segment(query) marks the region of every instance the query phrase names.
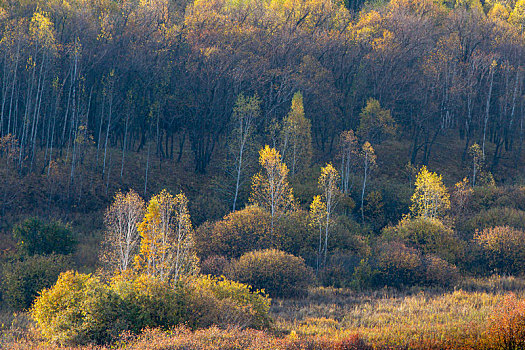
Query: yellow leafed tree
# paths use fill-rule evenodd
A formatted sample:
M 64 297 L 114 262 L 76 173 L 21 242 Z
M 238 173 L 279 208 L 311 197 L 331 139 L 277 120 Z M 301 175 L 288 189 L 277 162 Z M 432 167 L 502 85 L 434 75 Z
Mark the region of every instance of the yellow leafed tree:
M 301 92 L 296 92 L 293 97 L 292 102 L 291 109 L 287 116 L 283 121 L 283 157 L 288 165 L 291 167 L 292 174 L 295 174 L 297 170 L 306 168 L 310 165 L 312 154 L 311 121 L 305 117 L 303 99 Z
M 433 219 L 438 219 L 443 216 L 446 210 L 450 208 L 450 197 L 446 187 L 445 186 L 442 181 L 442 176 L 427 170 L 426 166 L 423 166 L 417 176 L 415 183 L 415 191 L 411 199 L 412 203 L 411 210 L 412 214 L 419 217 L 423 217 Z
M 140 224 L 138 228 L 142 239 L 139 253 L 136 258 L 136 268 L 140 271 L 158 278 L 163 281 L 177 282 L 182 276 L 194 273 L 197 268 L 197 258 L 194 251 L 193 231 L 187 206 L 188 200 L 183 193 L 173 196 L 165 190 L 150 200 L 144 219 Z
M 250 202 L 256 204 L 265 209 L 271 214 L 271 229 L 273 234 L 274 222 L 284 213 L 294 207 L 294 200 L 293 191 L 288 182 L 287 177 L 289 171 L 286 165 L 281 160 L 281 156 L 278 151 L 267 145 L 259 151 L 259 160 L 262 170 L 252 178 L 252 189 Z

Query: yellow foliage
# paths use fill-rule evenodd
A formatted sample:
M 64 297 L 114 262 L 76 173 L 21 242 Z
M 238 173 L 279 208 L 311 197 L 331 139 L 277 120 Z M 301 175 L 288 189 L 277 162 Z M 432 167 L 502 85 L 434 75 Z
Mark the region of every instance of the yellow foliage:
M 417 176 L 415 183 L 415 191 L 411 199 L 412 201 L 411 211 L 413 215 L 420 216 L 433 219 L 441 217 L 450 206 L 450 197 L 442 181 L 442 176 L 427 170 L 426 166 L 423 166 Z

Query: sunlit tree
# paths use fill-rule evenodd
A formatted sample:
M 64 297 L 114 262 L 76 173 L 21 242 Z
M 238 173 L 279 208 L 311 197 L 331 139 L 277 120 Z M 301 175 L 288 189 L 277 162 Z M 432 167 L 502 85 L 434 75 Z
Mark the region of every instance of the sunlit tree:
M 175 283 L 184 275 L 195 273 L 197 266 L 197 260 L 194 249 L 193 231 L 187 206 L 189 202 L 183 193 L 173 196 L 164 190 L 149 201 L 144 220 L 139 224 L 138 229 L 142 238 L 139 253 L 135 258 L 136 268 L 140 271 L 164 281 L 170 281 Z
M 417 217 L 423 217 L 433 219 L 439 219 L 444 215 L 446 210 L 450 208 L 450 197 L 446 187 L 445 186 L 442 181 L 442 176 L 427 170 L 426 166 L 423 166 L 417 176 L 415 183 L 415 190 L 413 196 L 411 197 L 412 205 L 410 209 L 412 214 Z
M 144 215 L 144 201 L 135 191 L 131 190 L 126 195 L 119 191 L 115 196 L 112 205 L 106 210 L 105 219 L 106 230 L 101 259 L 112 271 L 124 272 L 131 268 L 133 260 L 138 251 L 140 240 L 140 235 L 138 231 L 138 226 L 143 219 Z
M 260 172 L 253 176 L 252 181 L 252 189 L 250 202 L 256 204 L 265 209 L 271 214 L 271 228 L 273 233 L 274 224 L 276 219 L 280 218 L 282 214 L 294 208 L 294 200 L 293 191 L 288 182 L 287 176 L 289 171 L 287 166 L 281 161 L 281 157 L 278 151 L 267 145 L 259 151 L 259 162 L 262 168 Z

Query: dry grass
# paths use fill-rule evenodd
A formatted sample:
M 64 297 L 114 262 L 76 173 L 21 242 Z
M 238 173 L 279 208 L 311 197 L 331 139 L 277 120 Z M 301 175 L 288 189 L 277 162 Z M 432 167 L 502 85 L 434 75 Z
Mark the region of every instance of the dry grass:
M 271 331 L 267 332 L 234 328 L 222 329 L 215 327 L 194 331 L 181 326 L 168 333 L 149 329 L 139 336 L 123 336 L 119 342 L 109 347 L 99 347 L 100 350 L 119 349 L 204 349 L 280 349 L 284 350 L 309 349 L 489 349 L 493 341 L 486 337 L 494 333 L 494 323 L 501 309 L 511 301 L 516 305 L 525 305 L 525 279 L 495 276 L 490 278 L 465 280 L 457 291 L 429 290 L 414 289 L 402 292 L 388 289 L 366 293 L 358 293 L 348 289 L 318 288 L 310 290 L 307 298 L 299 299 L 275 300 L 271 311 L 275 322 Z M 1 313 L 0 321 L 3 325 L 0 334 L 0 348 L 19 350 L 38 349 L 59 349 L 42 341 L 34 330 L 26 314 L 10 315 Z M 96 349 L 93 347 L 79 347 L 74 349 Z M 509 297 L 509 292 L 516 296 Z

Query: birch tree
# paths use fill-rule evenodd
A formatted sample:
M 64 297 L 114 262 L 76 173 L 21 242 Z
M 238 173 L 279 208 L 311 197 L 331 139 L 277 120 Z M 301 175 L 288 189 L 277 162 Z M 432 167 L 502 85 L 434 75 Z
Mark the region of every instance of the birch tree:
M 338 202 L 340 191 L 338 187 L 340 176 L 337 170 L 333 167 L 331 163 L 328 163 L 325 167 L 321 168 L 321 174 L 318 181 L 319 187 L 322 193 L 321 196 L 316 196 L 310 207 L 310 213 L 314 221 L 314 225 L 319 227 L 319 243 L 317 261 L 317 270 L 320 266 L 321 256 L 322 254 L 323 265 L 326 266 L 328 244 L 328 240 L 330 233 L 330 229 L 332 225 L 332 215 Z
M 233 119 L 236 125 L 232 133 L 232 137 L 230 145 L 231 150 L 235 157 L 235 170 L 234 168 L 235 185 L 232 208 L 232 212 L 236 210 L 240 188 L 242 184 L 243 171 L 245 167 L 246 162 L 244 161 L 245 155 L 249 146 L 249 141 L 256 123 L 260 115 L 260 107 L 261 99 L 256 95 L 250 97 L 246 97 L 242 94 L 240 94 L 237 99 L 233 114 Z
M 341 170 L 340 176 L 341 180 L 341 189 L 344 194 L 346 194 L 351 190 L 351 186 L 349 186 L 350 174 L 353 165 L 356 161 L 358 155 L 357 144 L 357 139 L 352 129 L 347 131 L 343 131 L 340 136 L 340 144 Z
M 271 231 L 273 235 L 275 221 L 281 217 L 284 213 L 294 208 L 294 200 L 293 191 L 288 182 L 287 178 L 289 171 L 286 165 L 282 162 L 280 153 L 267 145 L 259 151 L 259 162 L 262 168 L 260 172 L 253 176 L 252 181 L 252 189 L 250 202 L 256 204 L 265 209 L 271 214 Z
M 149 201 L 145 216 L 138 228 L 141 238 L 140 250 L 135 260 L 137 270 L 165 281 L 177 283 L 182 276 L 194 273 L 197 268 L 197 260 L 194 249 L 193 231 L 187 206 L 188 201 L 183 192 L 174 197 L 164 189 Z
M 420 171 L 416 179 L 414 193 L 411 199 L 412 203 L 411 210 L 412 214 L 419 217 L 423 217 L 431 219 L 437 219 L 445 214 L 445 210 L 450 209 L 450 197 L 446 188 L 442 181 L 442 176 L 427 170 L 426 166 L 423 166 Z
M 135 191 L 131 190 L 126 194 L 119 192 L 116 193 L 113 204 L 106 210 L 105 219 L 106 230 L 103 251 L 101 259 L 108 267 L 115 271 L 124 272 L 131 268 L 134 257 L 138 251 L 140 239 L 138 227 L 144 216 L 144 201 Z
M 363 144 L 362 149 L 361 155 L 363 167 L 363 183 L 361 197 L 361 212 L 362 220 L 364 223 L 364 200 L 367 182 L 369 177 L 372 170 L 376 165 L 376 157 L 374 149 L 368 141 Z

